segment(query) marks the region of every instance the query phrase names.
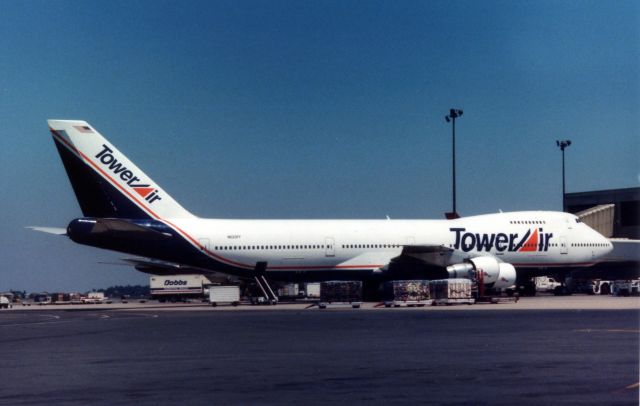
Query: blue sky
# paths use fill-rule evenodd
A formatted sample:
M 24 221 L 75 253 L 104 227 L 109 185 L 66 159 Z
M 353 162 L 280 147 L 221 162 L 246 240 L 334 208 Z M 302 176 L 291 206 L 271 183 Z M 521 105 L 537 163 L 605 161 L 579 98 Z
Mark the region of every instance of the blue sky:
M 0 1 L 0 124 L 0 178 L 2 225 L 0 232 L 0 289 L 80 291 L 114 284 L 145 283 L 147 278 L 128 267 L 108 265 L 124 255 L 76 245 L 67 240 L 24 230 L 24 225 L 63 226 L 81 213 L 47 130 L 46 118 L 86 119 L 185 207 L 203 217 L 240 218 L 438 218 L 451 207 L 451 127 L 443 120 L 450 107 L 464 108 L 464 115 L 457 123 L 458 212 L 468 215 L 504 210 L 561 209 L 561 156 L 554 140 L 570 138 L 574 143 L 567 151 L 567 192 L 639 186 L 640 177 L 640 3 L 634 1 L 147 1 Z

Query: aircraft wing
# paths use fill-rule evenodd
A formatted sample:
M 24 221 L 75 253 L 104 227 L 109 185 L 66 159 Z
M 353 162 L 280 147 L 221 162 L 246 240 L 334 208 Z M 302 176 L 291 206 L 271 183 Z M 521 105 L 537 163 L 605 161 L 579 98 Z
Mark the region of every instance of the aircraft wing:
M 388 271 L 400 278 L 413 278 L 417 275 L 428 275 L 430 279 L 447 278 L 446 266 L 449 264 L 451 256 L 454 250 L 450 248 L 438 245 L 405 245 L 400 255 L 396 257 L 392 258 L 388 266 Z
M 419 261 L 424 263 L 427 265 L 445 267 L 449 264 L 449 261 L 454 250 L 451 248 L 446 247 L 442 245 L 405 245 L 402 252 L 398 257 L 392 258 L 391 262 L 400 262 L 406 260 Z

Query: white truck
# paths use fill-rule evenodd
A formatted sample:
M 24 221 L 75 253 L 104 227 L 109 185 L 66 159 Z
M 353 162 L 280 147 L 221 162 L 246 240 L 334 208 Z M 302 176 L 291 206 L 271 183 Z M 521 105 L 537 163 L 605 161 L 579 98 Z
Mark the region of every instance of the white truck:
M 561 283 L 555 280 L 554 278 L 545 276 L 542 276 L 534 278 L 534 282 L 536 287 L 536 292 L 546 292 L 550 293 L 555 291 L 556 287 L 561 286 Z
M 215 307 L 219 304 L 230 304 L 233 306 L 238 306 L 240 302 L 240 291 L 239 286 L 233 285 L 213 285 L 208 287 L 209 295 L 209 301 L 211 305 Z
M 156 299 L 162 302 L 168 301 L 173 302 L 184 301 L 190 298 L 198 298 L 203 299 L 205 296 L 205 287 L 212 283 L 204 276 L 197 274 L 189 274 L 185 275 L 174 275 L 150 276 L 150 292 L 152 299 Z
M 8 309 L 12 307 L 12 305 L 8 298 L 4 296 L 0 296 L 0 309 Z
M 105 302 L 105 296 L 103 292 L 90 292 L 86 295 L 87 296 L 81 297 L 80 301 L 85 304 L 101 304 Z

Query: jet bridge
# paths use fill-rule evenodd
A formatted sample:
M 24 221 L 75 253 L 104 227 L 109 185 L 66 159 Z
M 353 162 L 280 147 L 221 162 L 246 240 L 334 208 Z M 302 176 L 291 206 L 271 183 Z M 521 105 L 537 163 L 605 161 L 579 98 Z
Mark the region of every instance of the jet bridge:
M 576 213 L 576 216 L 581 219 L 581 221 L 608 238 L 613 237 L 614 221 L 614 216 L 615 204 L 605 204 L 603 205 L 599 205 Z

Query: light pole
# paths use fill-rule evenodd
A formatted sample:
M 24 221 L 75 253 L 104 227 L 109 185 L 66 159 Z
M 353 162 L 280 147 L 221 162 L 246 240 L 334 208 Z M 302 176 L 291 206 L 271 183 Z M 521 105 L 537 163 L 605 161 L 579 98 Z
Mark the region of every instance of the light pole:
M 445 116 L 446 123 L 452 122 L 452 174 L 452 195 L 453 209 L 451 215 L 452 218 L 456 218 L 458 217 L 456 209 L 456 165 L 455 152 L 456 148 L 455 137 L 455 126 L 456 118 L 463 116 L 463 110 L 459 109 L 455 109 L 451 108 L 449 114 Z
M 556 142 L 557 146 L 561 149 L 562 153 L 562 195 L 563 207 L 563 211 L 566 211 L 565 202 L 565 192 L 566 194 L 565 187 L 565 148 L 571 145 L 571 141 L 569 140 L 563 140 L 561 141 L 557 140 Z

